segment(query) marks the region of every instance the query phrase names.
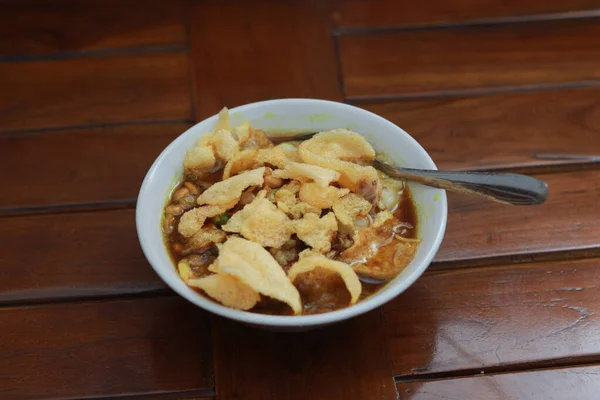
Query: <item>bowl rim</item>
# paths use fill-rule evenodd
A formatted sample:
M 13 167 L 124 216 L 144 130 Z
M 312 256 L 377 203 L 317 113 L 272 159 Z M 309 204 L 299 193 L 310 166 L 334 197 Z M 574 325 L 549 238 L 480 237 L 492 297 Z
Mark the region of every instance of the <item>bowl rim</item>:
M 195 292 L 192 297 L 189 292 L 183 290 L 185 284 L 182 280 L 183 286 L 170 283 L 172 277 L 158 265 L 158 260 L 153 260 L 150 250 L 149 238 L 153 233 L 143 231 L 141 224 L 142 216 L 140 211 L 152 185 L 153 178 L 170 151 L 177 146 L 179 141 L 196 130 L 198 125 L 206 123 L 217 118 L 216 114 L 195 124 L 182 133 L 167 146 L 163 150 L 153 163 L 146 174 L 139 191 L 136 206 L 136 228 L 139 241 L 146 259 L 165 284 L 182 297 L 205 310 L 220 316 L 248 324 L 278 327 L 297 327 L 323 325 L 337 322 L 355 317 L 370 311 L 388 302 L 403 292 L 415 282 L 428 267 L 439 248 L 445 233 L 447 222 L 447 199 L 445 190 L 439 190 L 437 203 L 441 209 L 441 220 L 435 232 L 433 243 L 427 252 L 423 260 L 413 272 L 405 277 L 393 287 L 389 287 L 384 291 L 376 293 L 366 299 L 345 308 L 325 313 L 312 315 L 296 315 L 286 316 L 262 314 L 233 309 L 222 305 Z M 372 112 L 348 104 L 327 100 L 307 98 L 284 98 L 254 102 L 238 106 L 229 110 L 230 114 L 241 113 L 253 108 L 267 106 L 277 103 L 318 104 L 342 108 L 355 112 L 363 114 L 369 118 L 377 120 L 388 128 L 403 136 L 420 150 L 421 155 L 431 170 L 437 170 L 436 165 L 422 146 L 409 134 L 392 122 Z M 157 225 L 157 233 L 162 236 L 160 229 Z M 175 268 L 171 263 L 170 267 Z

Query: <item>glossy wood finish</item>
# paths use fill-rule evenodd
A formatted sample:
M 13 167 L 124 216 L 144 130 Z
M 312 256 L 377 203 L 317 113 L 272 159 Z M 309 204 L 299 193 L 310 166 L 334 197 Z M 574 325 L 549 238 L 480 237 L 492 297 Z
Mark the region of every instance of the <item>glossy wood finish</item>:
M 133 201 L 136 197 L 146 172 L 154 160 L 169 143 L 189 127 L 190 123 L 167 123 L 163 124 L 139 124 L 115 126 L 103 128 L 81 128 L 61 130 L 47 134 L 12 134 L 0 135 L 0 170 L 8 171 L 15 165 L 21 165 L 10 174 L 0 174 L 0 185 L 10 189 L 0 192 L 0 212 L 14 212 L 23 207 L 53 206 L 78 203 Z M 40 167 L 39 160 L 43 160 L 44 166 Z M 106 168 L 106 163 L 110 163 L 111 168 Z
M 173 1 L 167 2 L 156 0 L 147 1 L 131 0 L 88 1 L 84 3 L 72 0 L 4 0 L 0 6 L 0 58 L 17 59 L 24 56 L 39 55 L 52 55 L 61 52 L 85 52 L 147 46 L 185 46 L 186 38 L 184 15 L 181 1 Z
M 196 117 L 200 119 L 216 113 L 224 106 L 232 107 L 251 102 L 286 97 L 311 97 L 335 100 L 342 100 L 334 48 L 334 41 L 330 33 L 323 4 L 317 0 L 309 0 L 300 2 L 259 0 L 255 1 L 236 0 L 228 2 L 227 12 L 218 2 L 195 3 L 191 10 L 190 42 L 194 74 Z M 223 18 L 227 18 L 228 24 L 223 24 Z
M 600 173 L 596 170 L 554 174 L 545 174 L 536 176 L 549 184 L 549 198 L 544 205 L 529 207 L 515 207 L 498 204 L 473 196 L 457 194 L 448 194 L 449 202 L 449 214 L 446 236 L 435 261 L 473 261 L 483 258 L 503 256 L 533 256 L 538 253 L 543 253 L 600 247 L 600 205 L 594 200 L 600 196 Z
M 2 248 L 2 278 L 0 282 L 0 303 L 28 302 L 111 295 L 140 293 L 165 289 L 164 285 L 148 264 L 138 243 L 133 210 L 106 211 L 14 217 L 3 220 L 0 226 L 0 235 L 3 239 Z
M 397 398 L 392 377 L 390 360 L 383 332 L 380 312 L 377 310 L 368 314 L 332 327 L 297 333 L 277 333 L 243 326 L 222 320 L 214 320 L 214 349 L 217 396 L 218 400 L 242 399 L 246 400 L 263 399 L 308 399 L 391 400 Z
M 596 333 L 600 327 L 600 258 L 581 260 L 452 270 L 424 276 L 403 294 L 384 307 L 389 346 L 394 362 L 394 371 L 397 375 L 406 376 L 465 370 L 479 371 L 492 367 L 504 366 L 507 370 L 518 364 L 529 363 L 549 364 L 549 360 L 584 358 L 599 359 Z
M 360 104 L 361 107 L 383 116 L 401 127 L 414 137 L 430 154 L 440 169 L 475 169 L 532 167 L 565 164 L 570 160 L 557 160 L 539 159 L 536 155 L 552 154 L 575 155 L 600 155 L 600 103 L 600 88 L 585 89 L 514 93 L 482 96 L 400 101 L 395 102 Z
M 190 95 L 188 61 L 186 53 L 176 52 L 123 56 L 0 64 L 0 111 L 0 132 L 27 129 L 45 129 L 65 126 L 137 121 L 188 120 L 190 116 Z
M 136 299 L 138 300 L 60 304 L 62 305 L 8 308 L 0 310 L 0 353 L 3 361 L 0 365 L 0 397 L 4 399 L 41 399 L 95 397 L 123 394 L 138 394 L 206 388 L 208 392 L 212 386 L 208 326 L 205 314 L 184 300 L 173 298 Z
M 402 383 L 397 385 L 401 399 L 412 400 L 450 400 L 471 398 L 475 394 L 480 398 L 488 400 L 535 400 L 539 399 L 552 400 L 570 400 L 574 398 L 585 400 L 591 400 L 596 399 L 600 390 L 600 382 L 597 377 L 600 373 L 600 366 L 595 366 L 555 369 L 531 372 L 481 376 L 441 381 Z M 575 393 L 577 397 L 573 397 Z
M 508 24 L 452 29 L 407 31 L 392 33 L 343 36 L 339 38 L 340 53 L 345 93 L 351 99 L 403 96 L 440 93 L 465 90 L 489 90 L 541 85 L 564 84 L 599 79 L 600 75 L 597 66 L 600 62 L 600 56 L 595 38 L 600 35 L 600 26 L 595 19 Z
M 368 1 L 344 0 L 333 1 L 332 12 L 332 17 L 339 28 L 383 28 L 434 24 L 467 22 L 483 20 L 526 18 L 535 18 L 542 14 L 566 13 L 575 14 L 588 14 L 600 7 L 600 3 L 596 0 L 571 0 L 567 2 L 559 0 L 522 0 L 518 1 L 470 0 L 450 1 L 438 0 L 418 2 L 391 0 L 372 0 Z
M 181 2 L 151 1 L 0 1 L 0 332 L 0 399 L 101 399 L 105 400 L 314 399 L 478 398 L 594 398 L 598 345 L 600 226 L 598 163 L 535 159 L 535 153 L 600 155 L 598 17 L 599 1 L 575 0 L 567 2 L 463 0 L 414 3 L 382 0 L 231 1 L 225 4 L 201 0 Z M 193 122 L 229 106 L 277 97 L 316 97 L 356 103 L 398 123 L 426 147 L 441 168 L 532 170 L 551 185 L 548 203 L 534 208 L 500 206 L 472 198 L 450 195 L 448 230 L 436 261 L 414 286 L 382 308 L 341 324 L 303 333 L 276 333 L 211 317 L 168 290 L 145 261 L 134 230 L 135 198 L 147 167 L 164 146 Z

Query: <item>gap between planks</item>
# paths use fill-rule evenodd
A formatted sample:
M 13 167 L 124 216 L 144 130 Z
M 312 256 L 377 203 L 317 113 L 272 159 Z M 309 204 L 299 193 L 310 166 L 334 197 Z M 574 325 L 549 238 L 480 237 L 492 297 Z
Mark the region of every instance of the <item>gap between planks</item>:
M 139 120 L 116 122 L 97 123 L 78 125 L 74 125 L 56 126 L 43 128 L 8 130 L 0 130 L 0 136 L 23 135 L 27 135 L 50 134 L 56 132 L 72 131 L 82 129 L 104 129 L 114 127 L 129 126 L 158 125 L 181 124 L 193 124 L 196 122 L 191 119 L 175 119 L 173 120 Z
M 42 54 L 27 54 L 5 55 L 0 55 L 0 63 L 10 64 L 40 61 L 54 61 L 85 58 L 93 58 L 113 56 L 124 56 L 145 54 L 169 52 L 189 52 L 189 46 L 185 45 L 157 45 L 153 46 L 139 46 L 115 48 L 106 49 L 88 50 L 66 51 L 54 53 Z
M 531 372 L 549 370 L 568 367 L 580 367 L 600 365 L 600 353 L 596 354 L 576 357 L 566 357 L 519 364 L 510 364 L 479 368 L 472 368 L 468 369 L 425 374 L 408 376 L 402 375 L 393 377 L 396 383 L 404 383 L 443 380 L 491 375 L 495 375 L 510 374 L 518 372 Z
M 375 27 L 369 28 L 364 27 L 356 28 L 334 28 L 332 32 L 334 36 L 373 34 L 384 34 L 411 31 L 440 30 L 481 27 L 499 25 L 520 24 L 534 22 L 551 21 L 592 19 L 600 17 L 600 9 L 593 9 L 589 10 L 575 11 L 557 13 L 551 13 L 516 16 L 491 18 L 475 19 L 457 22 L 447 22 L 420 24 L 397 26 Z
M 366 103 L 379 103 L 402 100 L 441 99 L 446 98 L 476 96 L 501 94 L 522 93 L 542 91 L 563 90 L 591 88 L 595 88 L 600 87 L 600 81 L 594 80 L 555 83 L 535 84 L 509 86 L 489 87 L 451 90 L 412 93 L 374 96 L 370 95 L 362 96 L 345 96 L 344 100 L 346 103 L 358 105 Z

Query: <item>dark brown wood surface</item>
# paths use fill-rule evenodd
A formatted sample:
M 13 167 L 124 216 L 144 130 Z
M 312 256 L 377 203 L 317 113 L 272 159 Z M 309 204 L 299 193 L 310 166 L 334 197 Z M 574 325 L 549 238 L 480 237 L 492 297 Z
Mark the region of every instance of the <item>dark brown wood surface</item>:
M 153 161 L 170 142 L 189 127 L 190 123 L 143 123 L 139 124 L 112 126 L 103 128 L 79 128 L 59 130 L 51 133 L 29 134 L 17 133 L 0 135 L 0 170 L 13 172 L 0 175 L 0 184 L 11 189 L 0 192 L 0 213 L 16 211 L 20 208 L 47 207 L 72 204 L 134 201 L 141 185 L 142 180 Z M 18 164 L 20 168 L 12 169 Z
M 86 297 L 117 295 L 139 293 L 164 289 L 164 285 L 147 263 L 138 243 L 133 210 L 114 210 L 107 211 L 63 213 L 6 218 L 0 226 L 0 235 L 2 239 L 2 278 L 0 282 L 0 303 L 14 303 L 20 301 L 42 301 Z
M 531 0 L 507 1 L 485 0 L 434 0 L 418 2 L 414 2 L 391 0 L 379 0 L 361 1 L 335 0 L 332 6 L 332 17 L 338 27 L 347 29 L 382 28 L 390 28 L 406 26 L 416 26 L 484 21 L 492 22 L 504 19 L 533 19 L 540 18 L 540 14 L 556 14 L 545 18 L 560 17 L 563 12 L 566 16 L 591 15 L 600 5 L 599 0 Z
M 600 283 L 600 163 L 600 93 L 599 0 L 523 1 L 460 0 L 413 3 L 404 0 L 300 1 L 153 1 L 0 0 L 0 328 L 0 399 L 79 399 L 194 400 L 347 399 L 596 399 L 598 390 Z M 269 332 L 211 316 L 173 294 L 150 268 L 139 247 L 134 222 L 136 196 L 147 168 L 164 147 L 192 124 L 224 107 L 281 97 L 314 97 L 353 103 L 386 117 L 416 137 L 442 169 L 512 170 L 534 174 L 551 186 L 549 200 L 540 207 L 508 207 L 461 195 L 449 194 L 449 219 L 445 239 L 431 267 L 410 289 L 380 309 L 337 325 L 303 333 Z
M 593 200 L 600 196 L 600 173 L 596 170 L 537 175 L 549 185 L 549 198 L 543 205 L 535 207 L 510 207 L 490 202 L 477 197 L 457 194 L 449 194 L 449 213 L 446 237 L 436 257 L 436 261 L 472 261 L 477 259 L 512 255 L 518 257 L 527 256 L 531 257 L 536 254 L 587 249 L 600 247 L 600 205 Z
M 589 399 L 594 399 L 600 390 L 600 382 L 597 378 L 600 374 L 600 367 L 596 366 L 564 368 L 531 372 L 488 375 L 459 379 L 439 381 L 400 383 L 397 386 L 401 399 L 412 400 L 450 400 L 471 398 L 475 394 L 480 398 L 488 400 L 504 400 L 508 399 L 531 400 L 543 399 L 550 400 L 570 400 L 574 398 Z M 575 392 L 578 397 L 573 398 Z
M 106 123 L 176 120 L 188 120 L 191 114 L 188 58 L 185 53 L 177 52 L 73 59 L 0 64 L 0 110 L 0 131 L 43 129 L 67 126 L 95 125 Z
M 0 348 L 2 372 L 0 376 L 0 397 L 4 399 L 40 399 L 95 397 L 125 394 L 140 394 L 157 392 L 194 390 L 205 388 L 209 393 L 212 382 L 208 320 L 205 313 L 182 299 L 157 297 L 159 298 L 7 308 L 0 310 Z
M 63 56 L 67 53 L 83 53 L 92 51 L 154 46 L 184 46 L 186 42 L 183 2 L 178 0 L 166 2 L 159 0 L 111 0 L 82 2 L 77 0 L 3 0 L 0 18 L 0 57 L 15 60 L 33 55 L 54 55 Z
M 500 169 L 562 165 L 581 161 L 565 159 L 549 159 L 544 157 L 550 155 L 600 155 L 600 141 L 598 137 L 600 130 L 600 87 L 597 88 L 544 91 L 448 98 L 409 100 L 392 102 L 359 104 L 364 108 L 383 116 L 401 127 L 418 140 L 429 153 L 440 169 Z
M 600 73 L 597 68 L 600 58 L 596 38 L 600 33 L 600 26 L 595 18 L 575 20 L 551 21 L 466 27 L 447 29 L 405 31 L 389 33 L 375 33 L 360 35 L 344 35 L 339 37 L 341 67 L 343 75 L 345 94 L 350 99 L 381 97 L 413 97 L 418 94 L 429 95 L 458 91 L 522 90 L 536 86 L 569 85 L 578 82 L 600 79 Z
M 440 272 L 422 277 L 413 287 L 384 307 L 387 323 L 389 348 L 394 361 L 394 372 L 399 376 L 422 375 L 453 371 L 478 371 L 501 366 L 511 367 L 527 363 L 548 364 L 551 360 L 582 359 L 598 359 L 597 342 L 590 336 L 600 328 L 600 258 L 547 263 L 458 269 Z
M 396 399 L 390 356 L 386 344 L 380 310 L 376 310 L 365 315 L 329 328 L 297 333 L 280 333 L 245 327 L 219 319 L 214 321 L 215 374 L 217 398 L 226 400 L 235 399 L 356 399 Z
M 340 101 L 342 97 L 333 38 L 330 32 L 323 3 L 316 0 L 307 0 L 298 2 L 262 0 L 252 1 L 236 0 L 228 2 L 228 9 L 216 2 L 193 3 L 190 13 L 193 22 L 190 26 L 190 40 L 194 77 L 196 116 L 202 118 L 215 114 L 224 106 L 232 107 L 251 102 L 286 97 L 313 97 Z M 222 23 L 225 17 L 229 23 Z

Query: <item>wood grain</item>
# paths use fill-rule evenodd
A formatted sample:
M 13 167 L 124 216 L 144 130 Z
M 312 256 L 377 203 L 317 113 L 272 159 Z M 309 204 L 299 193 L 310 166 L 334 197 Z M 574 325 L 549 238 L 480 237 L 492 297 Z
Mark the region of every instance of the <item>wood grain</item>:
M 597 43 L 593 38 L 600 36 L 600 25 L 596 19 L 589 19 L 486 26 L 453 29 L 408 31 L 385 34 L 374 34 L 343 36 L 339 38 L 341 61 L 346 96 L 351 99 L 375 97 L 418 95 L 456 91 L 497 88 L 509 88 L 536 85 L 561 84 L 600 79 L 600 72 L 597 67 L 600 59 Z
M 190 120 L 190 93 L 187 57 L 185 53 L 174 52 L 131 56 L 44 61 L 25 63 L 0 64 L 0 131 L 27 129 L 44 129 L 72 125 L 98 124 L 131 121 Z
M 402 399 L 411 400 L 444 400 L 467 399 L 476 394 L 477 398 L 489 400 L 535 400 L 539 399 L 552 400 L 592 400 L 596 399 L 600 390 L 600 382 L 597 377 L 600 373 L 600 367 L 595 365 L 583 367 L 567 368 L 495 375 L 487 375 L 467 378 L 425 382 L 399 383 L 397 387 Z
M 197 119 L 201 119 L 216 113 L 224 106 L 232 107 L 251 102 L 286 97 L 310 97 L 334 100 L 342 100 L 333 41 L 327 15 L 322 3 L 314 0 L 300 2 L 259 0 L 251 2 L 237 0 L 228 2 L 227 12 L 218 2 L 195 2 L 191 9 L 190 42 L 194 79 Z M 222 23 L 225 17 L 228 23 Z
M 185 45 L 186 39 L 183 9 L 181 0 L 166 2 L 158 0 L 143 1 L 133 0 L 82 1 L 72 0 L 8 0 L 0 3 L 0 57 L 5 56 L 53 54 L 64 52 L 82 52 L 96 50 L 148 46 Z
M 600 4 L 597 0 L 572 0 L 568 2 L 557 0 L 528 0 L 512 1 L 480 0 L 468 0 L 411 2 L 404 0 L 338 0 L 333 2 L 332 11 L 333 20 L 339 28 L 375 28 L 409 26 L 416 26 L 430 24 L 467 22 L 477 20 L 518 17 L 524 18 L 533 17 L 537 14 L 570 13 L 593 10 L 598 8 Z
M 167 145 L 191 125 L 186 123 L 169 123 L 165 124 L 143 124 L 116 126 L 101 128 L 79 128 L 40 134 L 16 134 L 0 135 L 0 171 L 12 171 L 0 174 L 0 183 L 4 189 L 0 194 L 0 210 L 21 207 L 130 200 L 136 198 L 142 181 L 148 169 L 154 160 Z
M 535 253 L 548 253 L 581 249 L 587 249 L 600 246 L 600 206 L 596 200 L 600 195 L 600 173 L 596 170 L 537 176 L 549 185 L 549 196 L 547 202 L 540 206 L 509 206 L 498 204 L 473 196 L 449 194 L 449 216 L 445 238 L 435 260 L 439 262 L 457 261 L 464 262 L 473 262 L 479 259 L 512 255 L 535 257 Z
M 600 155 L 600 88 L 543 92 L 535 92 L 482 96 L 405 101 L 365 104 L 360 106 L 392 121 L 413 136 L 429 153 L 440 169 L 467 169 L 471 170 L 497 168 L 529 167 L 569 162 L 565 160 L 547 160 L 536 158 L 536 154 Z
M 394 360 L 394 370 L 397 375 L 406 376 L 465 370 L 478 371 L 490 367 L 504 366 L 508 370 L 516 364 L 541 362 L 552 363 L 548 360 L 581 357 L 600 357 L 595 334 L 600 328 L 600 258 L 582 260 L 455 270 L 423 276 L 408 290 L 384 307 L 389 348 Z
M 172 297 L 162 298 L 58 305 L 0 309 L 0 352 L 3 361 L 0 365 L 0 397 L 7 400 L 96 397 L 123 394 L 140 394 L 182 390 L 203 389 L 210 391 L 213 385 L 209 344 L 208 322 L 204 313 L 183 299 Z
M 0 281 L 0 303 L 31 302 L 86 297 L 139 293 L 165 289 L 164 285 L 147 262 L 138 243 L 133 209 L 111 211 L 5 218 L 0 225 L 2 277 Z
M 389 356 L 384 338 L 380 310 L 337 325 L 303 333 L 276 333 L 247 327 L 220 319 L 214 321 L 214 352 L 217 399 L 222 400 L 238 399 L 251 400 L 321 399 L 378 400 L 397 398 L 394 386 Z

